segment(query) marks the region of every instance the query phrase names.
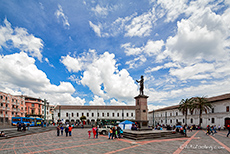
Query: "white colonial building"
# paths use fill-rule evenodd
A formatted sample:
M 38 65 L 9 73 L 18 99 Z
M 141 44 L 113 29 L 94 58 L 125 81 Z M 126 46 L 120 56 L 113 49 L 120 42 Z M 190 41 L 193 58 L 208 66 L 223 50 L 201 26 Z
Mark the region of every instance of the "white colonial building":
M 93 124 L 97 121 L 106 120 L 120 121 L 125 120 L 135 120 L 135 110 L 136 106 L 84 106 L 64 105 L 58 105 L 56 106 L 55 106 L 53 114 L 54 116 L 54 122 L 56 122 L 59 120 L 60 120 L 65 123 L 66 122 L 80 122 L 80 117 L 85 116 L 86 118 L 86 124 Z
M 208 101 L 212 104 L 213 108 L 206 114 L 205 111 L 202 115 L 201 121 L 201 125 L 202 127 L 206 127 L 208 125 L 215 125 L 219 126 L 219 125 L 223 128 L 224 125 L 230 124 L 230 114 L 229 110 L 230 104 L 230 94 L 219 95 L 221 96 L 212 97 L 208 98 Z M 185 117 L 178 109 L 179 105 L 174 105 L 176 106 L 171 106 L 149 112 L 148 111 L 148 115 L 149 125 L 157 124 L 172 125 L 176 125 L 179 121 L 183 126 L 186 122 Z M 199 111 L 197 111 L 192 115 L 188 112 L 187 120 L 187 124 L 190 125 L 198 125 L 199 123 Z

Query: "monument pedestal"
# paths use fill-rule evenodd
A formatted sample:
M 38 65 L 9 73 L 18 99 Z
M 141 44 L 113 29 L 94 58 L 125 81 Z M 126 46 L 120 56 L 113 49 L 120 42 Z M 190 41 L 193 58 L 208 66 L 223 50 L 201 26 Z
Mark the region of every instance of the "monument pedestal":
M 135 120 L 139 125 L 139 130 L 152 130 L 152 128 L 149 128 L 148 125 L 148 121 L 147 116 L 148 112 L 147 101 L 148 96 L 144 95 L 139 95 L 135 97 L 136 103 L 136 107 Z

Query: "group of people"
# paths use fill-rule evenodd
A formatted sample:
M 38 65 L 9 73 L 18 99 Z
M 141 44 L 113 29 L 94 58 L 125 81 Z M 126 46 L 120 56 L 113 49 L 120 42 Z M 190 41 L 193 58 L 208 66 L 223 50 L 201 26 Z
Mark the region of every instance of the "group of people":
M 123 131 L 119 126 L 115 126 L 111 128 L 110 129 L 108 133 L 108 139 L 118 139 L 123 137 Z
M 93 126 L 92 131 L 89 129 L 88 132 L 88 137 L 89 139 L 91 135 L 91 131 L 93 134 L 93 138 L 95 139 L 96 138 L 97 140 L 98 136 L 98 127 L 97 126 Z
M 208 125 L 207 128 L 207 130 L 206 135 L 210 135 L 214 136 L 215 134 L 216 132 L 217 134 L 216 129 L 216 125 L 212 126 Z M 227 128 L 228 129 L 228 133 L 227 133 L 226 137 L 228 137 L 230 133 L 230 125 L 224 126 L 225 129 L 224 130 Z M 218 129 L 220 132 L 219 126 Z
M 17 131 L 26 131 L 26 127 L 27 127 L 29 131 L 30 129 L 30 124 L 27 124 L 27 125 L 23 123 L 18 122 L 16 126 L 17 126 Z
M 67 138 L 69 136 L 67 135 L 72 136 L 72 132 L 73 126 L 69 125 L 66 125 L 65 127 L 62 125 L 57 125 L 57 136 L 60 136 L 60 131 L 62 136 L 63 136 L 63 132 L 65 131 L 66 135 Z

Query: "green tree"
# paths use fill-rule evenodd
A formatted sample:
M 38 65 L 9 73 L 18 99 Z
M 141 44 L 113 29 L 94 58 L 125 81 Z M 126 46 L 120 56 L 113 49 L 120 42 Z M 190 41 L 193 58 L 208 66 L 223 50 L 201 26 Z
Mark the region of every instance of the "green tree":
M 197 110 L 199 113 L 199 126 L 201 126 L 201 120 L 203 111 L 204 112 L 207 114 L 209 110 L 213 109 L 212 108 L 212 105 L 205 96 L 201 97 L 198 97 L 194 98 L 194 104 L 195 102 L 194 106 L 195 104 L 194 109 Z
M 182 112 L 183 115 L 185 115 L 185 124 L 187 124 L 187 119 L 188 111 L 189 109 L 192 115 L 193 111 L 193 107 L 194 99 L 193 98 L 189 98 L 189 100 L 187 97 L 186 99 L 182 99 L 180 103 L 179 104 L 178 110 L 181 112 Z
M 84 116 L 84 115 L 80 117 L 80 120 L 83 121 L 87 119 L 86 116 Z

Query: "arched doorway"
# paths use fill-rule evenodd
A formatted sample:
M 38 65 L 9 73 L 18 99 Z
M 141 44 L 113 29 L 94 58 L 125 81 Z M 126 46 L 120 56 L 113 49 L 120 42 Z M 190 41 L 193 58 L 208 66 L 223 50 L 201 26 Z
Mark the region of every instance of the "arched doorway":
M 230 125 L 230 118 L 225 118 L 225 126 Z

